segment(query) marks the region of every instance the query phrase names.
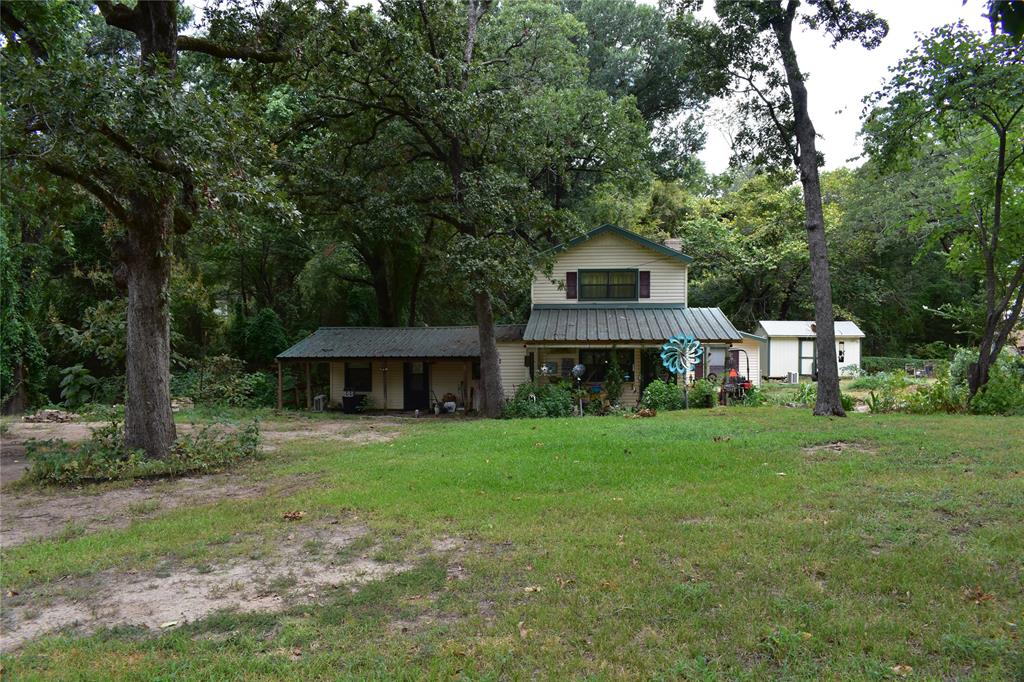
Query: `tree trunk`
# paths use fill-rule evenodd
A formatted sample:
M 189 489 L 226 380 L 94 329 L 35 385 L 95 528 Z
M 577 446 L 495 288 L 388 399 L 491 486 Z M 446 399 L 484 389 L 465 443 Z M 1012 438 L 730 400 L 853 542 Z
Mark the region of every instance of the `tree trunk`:
M 795 161 L 801 180 L 805 210 L 805 221 L 810 259 L 811 287 L 815 310 L 816 348 L 816 365 L 818 377 L 817 397 L 814 414 L 820 416 L 845 416 L 840 397 L 839 378 L 835 341 L 832 295 L 816 146 L 816 133 L 808 112 L 806 88 L 791 39 L 792 24 L 796 3 L 791 3 L 785 19 L 773 20 L 773 29 L 779 44 L 792 100 L 797 146 Z
M 495 418 L 501 415 L 503 403 L 503 389 L 501 381 L 499 361 L 494 330 L 494 321 L 491 298 L 489 292 L 478 292 L 473 294 L 479 335 L 480 357 L 480 391 L 481 395 L 480 412 L 483 416 Z
M 124 270 L 128 291 L 127 328 L 125 432 L 127 447 L 145 450 L 147 457 L 161 459 L 167 457 L 176 437 L 176 432 L 170 405 L 170 323 L 168 299 L 170 272 L 169 237 L 172 227 L 174 202 L 172 197 L 159 198 L 140 196 L 133 201 L 133 224 L 129 226 L 124 261 Z

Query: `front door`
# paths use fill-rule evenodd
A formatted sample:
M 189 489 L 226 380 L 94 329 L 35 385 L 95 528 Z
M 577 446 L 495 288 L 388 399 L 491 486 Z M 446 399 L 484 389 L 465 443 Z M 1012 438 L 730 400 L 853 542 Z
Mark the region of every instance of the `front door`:
M 405 410 L 428 409 L 430 405 L 428 364 L 424 362 L 404 362 L 404 402 L 403 406 Z
M 656 348 L 643 348 L 641 351 L 641 395 L 648 385 L 656 379 L 660 379 L 664 381 L 675 382 L 675 376 L 670 374 L 663 364 L 660 357 L 660 349 Z

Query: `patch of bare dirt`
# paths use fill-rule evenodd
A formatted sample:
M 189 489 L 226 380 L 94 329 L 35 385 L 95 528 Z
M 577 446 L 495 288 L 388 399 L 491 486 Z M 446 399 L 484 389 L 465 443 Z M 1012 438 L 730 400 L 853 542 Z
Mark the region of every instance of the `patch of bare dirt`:
M 181 507 L 193 507 L 229 500 L 250 498 L 268 494 L 287 495 L 313 485 L 316 477 L 312 475 L 292 476 L 257 482 L 237 474 L 226 473 L 217 475 L 180 478 L 172 481 L 139 481 L 126 488 L 105 489 L 101 492 L 89 492 L 87 488 L 83 490 L 20 490 L 3 492 L 0 519 L 0 547 L 6 549 L 24 542 L 72 533 L 77 534 L 111 528 L 125 528 L 135 519 Z
M 387 442 L 398 436 L 401 424 L 397 421 L 375 418 L 365 419 L 323 420 L 310 421 L 299 424 L 291 423 L 266 425 L 262 432 L 265 450 L 274 450 L 282 444 L 298 440 L 325 440 L 338 441 L 356 444 L 363 444 Z
M 277 610 L 289 604 L 314 600 L 326 590 L 340 588 L 356 589 L 361 585 L 409 570 L 412 564 L 378 562 L 364 554 L 348 558 L 343 550 L 355 540 L 369 533 L 364 525 L 337 525 L 324 528 L 306 528 L 290 533 L 277 544 L 277 552 L 271 557 L 239 560 L 203 569 L 181 567 L 155 575 L 112 569 L 93 575 L 50 584 L 29 593 L 6 597 L 3 615 L 0 651 L 8 651 L 35 637 L 60 629 L 71 628 L 77 633 L 86 634 L 104 627 L 124 625 L 160 630 L 200 619 L 219 610 L 230 609 L 245 612 Z M 310 553 L 310 543 L 317 543 L 318 551 Z
M 861 442 L 832 441 L 802 448 L 801 451 L 812 459 L 822 461 L 831 459 L 833 455 L 840 455 L 846 453 L 877 454 L 877 449 L 871 445 Z

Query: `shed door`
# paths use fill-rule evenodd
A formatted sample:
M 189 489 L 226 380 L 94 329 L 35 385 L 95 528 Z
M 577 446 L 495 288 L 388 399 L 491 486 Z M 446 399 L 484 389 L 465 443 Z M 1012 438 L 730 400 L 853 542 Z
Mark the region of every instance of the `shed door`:
M 814 375 L 816 371 L 815 348 L 815 339 L 799 339 L 799 374 L 807 376 Z

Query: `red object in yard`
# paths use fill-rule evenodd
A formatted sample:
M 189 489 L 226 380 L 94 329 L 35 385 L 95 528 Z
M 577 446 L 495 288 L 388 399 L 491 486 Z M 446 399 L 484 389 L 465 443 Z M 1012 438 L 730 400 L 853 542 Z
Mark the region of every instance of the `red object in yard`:
M 746 381 L 741 384 L 744 390 L 749 390 L 751 389 L 753 385 L 751 381 Z

